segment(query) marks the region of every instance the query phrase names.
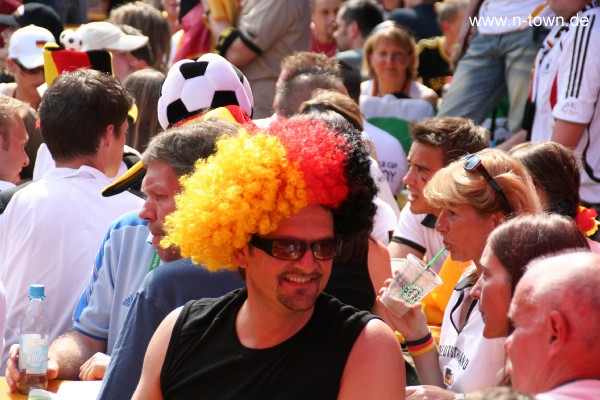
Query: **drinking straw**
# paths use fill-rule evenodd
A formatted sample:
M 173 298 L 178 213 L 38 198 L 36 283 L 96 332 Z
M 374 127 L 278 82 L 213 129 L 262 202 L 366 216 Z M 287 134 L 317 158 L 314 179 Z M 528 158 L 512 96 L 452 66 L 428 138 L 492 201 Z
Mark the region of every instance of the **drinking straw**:
M 427 263 L 426 267 L 427 269 L 431 267 L 446 250 L 446 248 L 445 246 Z

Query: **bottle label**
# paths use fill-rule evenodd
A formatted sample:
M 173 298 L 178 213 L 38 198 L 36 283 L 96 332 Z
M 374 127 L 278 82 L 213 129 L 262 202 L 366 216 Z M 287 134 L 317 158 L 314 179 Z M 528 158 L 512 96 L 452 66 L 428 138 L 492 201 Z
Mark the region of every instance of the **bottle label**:
M 19 358 L 18 362 L 20 371 L 26 370 L 27 374 L 47 374 L 48 348 L 48 337 L 43 337 L 39 334 L 22 334 L 20 340 Z

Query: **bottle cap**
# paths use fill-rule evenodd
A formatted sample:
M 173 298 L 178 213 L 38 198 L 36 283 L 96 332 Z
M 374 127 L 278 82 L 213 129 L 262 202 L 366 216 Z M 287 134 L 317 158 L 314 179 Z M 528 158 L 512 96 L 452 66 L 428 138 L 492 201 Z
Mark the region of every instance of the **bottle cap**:
M 45 296 L 45 286 L 40 284 L 32 284 L 31 286 L 30 284 L 29 297 L 32 298 L 44 298 Z

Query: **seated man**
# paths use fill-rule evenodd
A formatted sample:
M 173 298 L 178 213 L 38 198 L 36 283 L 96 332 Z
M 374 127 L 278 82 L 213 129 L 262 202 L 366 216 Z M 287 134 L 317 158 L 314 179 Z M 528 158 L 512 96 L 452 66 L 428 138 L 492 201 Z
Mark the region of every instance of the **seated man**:
M 538 400 L 586 400 L 597 399 L 600 388 L 600 343 L 597 339 L 597 333 L 600 328 L 599 306 L 600 302 L 600 255 L 582 252 L 578 253 L 567 253 L 552 257 L 534 260 L 529 265 L 527 271 L 517 285 L 508 315 L 514 329 L 504 344 L 510 360 L 508 365 L 513 387 L 524 392 L 535 394 Z
M 344 305 L 322 291 L 331 273 L 332 260 L 339 252 L 341 240 L 350 240 L 355 233 L 372 225 L 373 212 L 357 217 L 355 207 L 371 202 L 374 184 L 369 177 L 368 155 L 358 142 L 328 130 L 324 124 L 308 120 L 297 120 L 272 124 L 265 132 L 240 130 L 237 136 L 219 140 L 217 153 L 207 163 L 198 165 L 194 174 L 186 180 L 175 211 L 167 220 L 166 244 L 178 246 L 183 255 L 203 263 L 211 270 L 242 268 L 248 287 L 219 298 L 193 301 L 174 311 L 162 322 L 149 345 L 135 399 L 193 398 L 200 392 L 209 398 L 358 398 L 403 399 L 405 390 L 404 363 L 397 340 L 387 325 L 370 314 Z M 298 385 L 298 377 L 311 383 Z

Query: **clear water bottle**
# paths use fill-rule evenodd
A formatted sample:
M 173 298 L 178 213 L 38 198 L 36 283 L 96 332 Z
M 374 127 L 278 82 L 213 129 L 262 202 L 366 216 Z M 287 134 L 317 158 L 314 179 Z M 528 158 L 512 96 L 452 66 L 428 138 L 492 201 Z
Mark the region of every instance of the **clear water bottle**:
M 29 302 L 20 320 L 20 345 L 18 365 L 21 375 L 21 379 L 17 384 L 18 391 L 27 395 L 31 389 L 35 388 L 46 389 L 48 381 L 47 376 L 48 352 L 50 323 L 48 313 L 45 305 L 43 301 L 45 297 L 45 285 L 34 284 L 30 286 L 29 295 Z

